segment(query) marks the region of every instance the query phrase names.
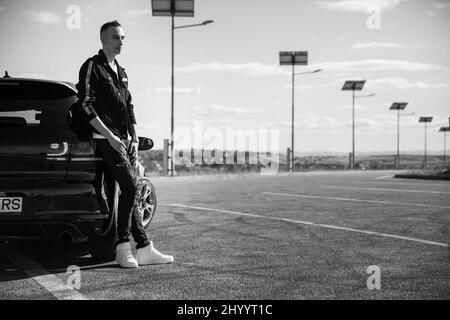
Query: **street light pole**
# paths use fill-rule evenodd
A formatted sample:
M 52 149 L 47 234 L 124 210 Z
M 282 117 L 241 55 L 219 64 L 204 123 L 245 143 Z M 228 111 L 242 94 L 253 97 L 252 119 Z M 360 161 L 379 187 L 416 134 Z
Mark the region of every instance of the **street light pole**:
M 295 81 L 294 79 L 296 74 L 295 71 L 295 65 L 306 65 L 308 60 L 308 51 L 284 51 L 279 53 L 280 61 L 280 65 L 292 65 L 292 93 L 291 120 L 291 152 L 290 150 L 291 156 L 291 163 L 287 165 L 290 166 L 290 171 L 293 172 L 294 170 L 294 91 Z
M 355 166 L 355 90 L 362 90 L 363 85 L 364 87 L 365 80 L 350 80 L 345 82 L 343 87 L 342 90 L 351 90 L 352 92 L 352 149 L 351 166 L 351 170 L 353 170 Z M 366 96 L 371 96 L 375 94 L 370 94 L 372 95 L 368 95 Z M 367 97 L 365 96 L 358 96 L 361 97 Z
M 171 92 L 171 124 L 170 147 L 170 168 L 171 176 L 175 175 L 174 174 L 174 152 L 173 154 L 174 146 L 174 28 L 175 30 L 174 21 L 174 14 L 172 14 L 171 19 L 172 17 L 171 38 Z
M 425 147 L 424 162 L 424 169 L 426 169 L 427 157 L 427 122 L 425 122 Z
M 400 166 L 400 162 L 399 145 L 400 136 L 399 133 L 399 123 L 400 113 L 400 109 L 397 109 L 397 163 L 396 167 L 398 170 Z
M 295 64 L 292 64 L 292 111 L 291 130 L 291 155 L 292 153 L 291 162 L 291 172 L 295 172 L 294 151 L 294 106 L 295 78 Z
M 352 90 L 352 98 L 353 96 L 352 103 L 352 166 L 351 164 L 352 168 L 351 169 L 353 170 L 355 166 L 355 90 Z
M 391 105 L 390 110 L 397 110 L 397 148 L 396 165 L 396 169 L 399 169 L 400 165 L 400 159 L 399 146 L 400 134 L 399 132 L 400 128 L 399 123 L 400 115 L 400 110 L 404 110 L 406 108 L 407 102 L 396 102 Z
M 175 16 L 188 17 L 194 17 L 194 0 L 152 0 L 152 16 L 171 16 L 171 122 L 170 145 L 170 166 L 171 176 L 174 176 L 174 30 L 180 28 L 184 28 L 205 25 L 213 22 L 213 20 L 208 20 L 198 24 L 179 26 L 175 27 Z
M 446 160 L 446 132 L 444 132 L 444 166 L 445 168 L 447 163 Z
M 313 71 L 295 73 L 295 64 L 293 64 L 292 67 L 292 110 L 291 139 L 291 148 L 292 158 L 291 156 L 292 163 L 291 172 L 295 171 L 294 162 L 294 119 L 295 119 L 294 114 L 294 110 L 295 102 L 294 104 L 295 88 L 295 76 L 298 75 L 308 74 L 315 73 L 322 71 L 322 69 L 317 69 Z
M 419 120 L 419 122 L 421 122 L 425 123 L 425 145 L 424 158 L 424 162 L 423 166 L 425 170 L 426 169 L 427 163 L 427 123 L 428 123 L 432 122 L 432 118 L 434 117 L 420 117 Z
M 446 155 L 446 134 L 449 130 L 450 132 L 450 127 L 441 127 L 439 131 L 439 132 L 443 132 L 444 138 L 444 168 L 448 167 L 447 166 Z

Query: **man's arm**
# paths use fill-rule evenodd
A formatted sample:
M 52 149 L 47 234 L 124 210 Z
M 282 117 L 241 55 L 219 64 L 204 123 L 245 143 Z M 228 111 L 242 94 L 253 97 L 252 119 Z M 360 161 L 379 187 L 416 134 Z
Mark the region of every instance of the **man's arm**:
M 126 154 L 126 148 L 124 143 L 107 128 L 101 120 L 100 118 L 96 117 L 89 121 L 89 122 L 99 133 L 105 137 L 113 148 L 118 152 L 124 154 Z
M 131 124 L 130 127 L 130 133 L 132 138 L 132 142 L 131 142 L 129 154 L 130 156 L 130 161 L 133 166 L 134 166 L 136 160 L 138 155 L 138 147 L 139 141 L 136 132 L 135 124 Z
M 93 106 L 96 99 L 96 92 L 99 81 L 99 77 L 93 60 L 89 59 L 82 66 L 79 73 L 79 82 L 77 85 L 78 93 L 78 97 L 80 101 L 81 113 L 85 120 L 91 124 L 99 133 L 103 135 L 117 152 L 125 154 L 126 152 L 124 143 L 107 128 L 98 116 Z
M 130 123 L 129 124 L 129 132 L 131 136 L 132 140 L 130 151 L 130 160 L 132 164 L 133 166 L 137 158 L 138 152 L 138 144 L 139 142 L 138 137 L 136 131 L 136 118 L 134 112 L 134 107 L 132 103 L 132 99 L 131 94 L 127 89 L 128 93 L 127 104 L 127 109 Z

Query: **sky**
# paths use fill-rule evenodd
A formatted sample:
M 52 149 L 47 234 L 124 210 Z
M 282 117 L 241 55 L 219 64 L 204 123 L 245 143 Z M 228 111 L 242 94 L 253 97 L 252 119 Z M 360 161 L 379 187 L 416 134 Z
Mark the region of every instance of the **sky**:
M 444 0 L 214 0 L 195 0 L 195 17 L 179 17 L 175 19 L 176 26 L 196 24 L 206 20 L 215 20 L 210 25 L 175 29 L 175 148 L 199 147 L 225 149 L 254 149 L 251 139 L 241 148 L 232 137 L 232 132 L 250 137 L 256 133 L 261 139 L 271 139 L 271 146 L 284 152 L 291 143 L 292 67 L 279 65 L 279 51 L 308 51 L 308 65 L 296 66 L 295 72 L 308 72 L 318 69 L 322 72 L 295 75 L 295 154 L 321 152 L 350 152 L 352 145 L 352 92 L 340 90 L 345 80 L 364 79 L 367 83 L 357 95 L 376 94 L 355 99 L 355 152 L 395 152 L 397 148 L 397 113 L 388 109 L 393 102 L 409 102 L 400 119 L 400 150 L 404 152 L 424 152 L 424 125 L 418 122 L 419 116 L 433 116 L 433 122 L 427 126 L 427 147 L 429 151 L 442 152 L 444 145 L 443 134 L 437 130 L 443 126 L 449 126 L 450 108 L 450 0 Z M 13 76 L 78 82 L 78 70 L 86 59 L 96 54 L 101 47 L 98 30 L 104 22 L 116 19 L 122 24 L 125 34 L 124 48 L 116 60 L 126 69 L 138 123 L 138 134 L 152 138 L 159 150 L 170 135 L 171 113 L 171 18 L 151 16 L 151 0 L 0 0 L 0 73 L 6 70 Z

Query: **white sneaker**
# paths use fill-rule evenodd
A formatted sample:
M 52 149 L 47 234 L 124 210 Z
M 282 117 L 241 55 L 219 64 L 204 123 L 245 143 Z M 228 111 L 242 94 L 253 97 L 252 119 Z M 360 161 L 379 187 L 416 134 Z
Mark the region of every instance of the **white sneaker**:
M 154 248 L 152 241 L 151 240 L 149 245 L 143 248 L 138 249 L 137 251 L 136 258 L 139 265 L 162 264 L 170 263 L 174 261 L 174 260 L 173 256 L 169 255 L 164 255 Z
M 138 263 L 134 256 L 133 255 L 131 248 L 130 242 L 125 242 L 117 245 L 116 250 L 116 261 L 121 267 L 126 268 L 136 268 L 138 267 Z

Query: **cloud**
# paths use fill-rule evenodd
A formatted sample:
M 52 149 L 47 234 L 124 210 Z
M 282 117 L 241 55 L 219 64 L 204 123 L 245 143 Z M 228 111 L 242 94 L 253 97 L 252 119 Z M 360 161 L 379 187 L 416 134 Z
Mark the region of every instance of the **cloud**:
M 335 107 L 340 110 L 348 110 L 353 108 L 353 106 L 351 105 L 342 105 Z M 356 104 L 355 105 L 355 110 L 367 110 L 368 108 L 364 106 Z
M 198 94 L 202 91 L 202 87 L 200 86 L 195 87 L 197 88 L 186 88 L 178 87 L 174 88 L 174 93 L 177 94 L 190 95 L 194 94 Z M 159 87 L 155 90 L 159 93 L 171 93 L 171 87 Z
M 341 120 L 328 116 L 323 116 L 315 114 L 302 114 L 302 120 L 295 121 L 294 125 L 296 130 L 305 131 L 339 130 L 346 129 L 351 126 L 351 120 Z M 291 129 L 292 124 L 291 121 L 286 121 L 282 122 L 277 122 L 273 124 L 273 127 L 283 129 Z
M 3 6 L 0 6 L 0 13 L 3 12 L 7 11 L 5 10 L 7 9 Z
M 213 104 L 205 107 L 195 106 L 195 112 L 203 116 L 212 117 L 240 116 L 257 113 L 262 111 L 259 109 L 247 109 L 239 107 L 233 107 L 225 106 L 217 104 Z
M 57 14 L 53 12 L 47 11 L 28 11 L 28 14 L 32 21 L 37 23 L 43 25 L 57 24 L 61 22 L 62 18 Z
M 326 71 L 353 72 L 361 72 L 384 71 L 434 71 L 443 70 L 444 68 L 438 65 L 415 62 L 411 62 L 406 60 L 395 60 L 373 59 L 365 59 L 367 60 L 331 62 L 324 62 L 316 63 L 309 66 L 313 69 L 318 68 L 322 68 Z
M 318 89 L 314 86 L 309 84 L 304 84 L 306 85 L 296 85 L 295 88 L 297 90 L 314 90 Z
M 444 3 L 435 3 L 434 5 L 434 9 L 441 11 L 445 9 L 450 8 L 450 3 L 448 2 Z M 432 17 L 436 15 L 436 12 L 432 10 L 429 10 L 425 11 L 425 13 L 427 16 Z
M 428 124 L 428 127 L 437 128 L 444 126 L 448 127 L 448 118 L 442 117 L 438 115 L 429 113 L 423 113 L 409 112 L 406 108 L 405 112 L 400 112 L 400 124 L 401 128 L 413 128 L 415 129 L 423 127 L 423 123 L 418 122 L 420 116 L 428 116 L 433 117 L 431 124 Z M 381 127 L 385 129 L 396 129 L 397 125 L 397 112 L 390 110 L 392 115 L 381 114 L 372 116 L 371 118 L 380 123 Z
M 132 19 L 141 17 L 149 15 L 153 14 L 152 13 L 151 9 L 143 9 L 139 10 L 130 10 L 123 13 L 122 12 L 122 17 L 125 19 Z
M 378 90 L 392 90 L 423 89 L 446 89 L 449 87 L 448 84 L 444 83 L 431 84 L 420 81 L 413 82 L 409 82 L 408 80 L 402 78 L 390 77 L 382 78 L 370 80 L 367 81 L 366 86 L 367 89 Z
M 303 91 L 312 90 L 316 90 L 317 88 L 318 87 L 309 84 L 306 84 L 302 85 L 295 85 L 295 90 L 305 90 Z M 286 85 L 285 88 L 292 90 L 292 85 Z
M 442 9 L 449 8 L 450 7 L 450 3 L 438 3 L 433 6 L 436 6 L 434 7 L 438 9 Z
M 365 59 L 367 60 L 327 62 L 318 62 L 308 66 L 308 70 L 323 69 L 326 71 L 332 71 L 340 73 L 384 71 L 435 71 L 442 70 L 445 68 L 438 65 L 402 60 Z M 238 73 L 253 76 L 258 76 L 279 75 L 290 76 L 291 74 L 287 68 L 274 65 L 268 65 L 254 62 L 237 64 L 229 63 L 212 62 L 208 63 L 192 63 L 187 66 L 177 68 L 177 72 L 191 73 L 192 72 L 227 72 Z
M 314 131 L 341 132 L 350 130 L 352 126 L 352 121 L 350 116 L 344 120 L 332 117 L 309 113 L 311 114 L 303 114 L 301 120 L 296 120 L 294 126 L 300 131 Z M 390 130 L 395 130 L 397 126 L 397 116 L 393 111 L 392 114 L 384 114 L 367 117 L 357 117 L 355 120 L 355 128 L 375 132 Z M 405 116 L 401 118 L 402 127 L 410 127 L 415 128 L 418 124 L 416 115 L 412 116 Z M 283 129 L 291 129 L 291 121 L 285 121 L 283 122 L 273 122 L 272 127 Z
M 202 71 L 211 72 L 229 72 L 242 73 L 247 75 L 256 76 L 274 75 L 285 74 L 291 74 L 287 71 L 284 71 L 281 67 L 273 65 L 265 65 L 260 63 L 252 62 L 239 64 L 227 63 L 212 62 L 210 63 L 191 63 L 189 66 L 177 68 L 177 72 L 198 72 Z
M 371 6 L 375 6 L 383 10 L 389 10 L 394 8 L 402 2 L 408 1 L 406 0 L 341 0 L 337 1 L 320 1 L 316 3 L 319 7 L 331 10 L 343 11 L 352 12 L 366 12 Z
M 350 49 L 358 49 L 377 48 L 404 48 L 405 46 L 400 44 L 394 43 L 374 42 L 368 42 L 366 43 L 358 43 L 351 46 Z

